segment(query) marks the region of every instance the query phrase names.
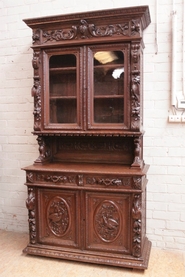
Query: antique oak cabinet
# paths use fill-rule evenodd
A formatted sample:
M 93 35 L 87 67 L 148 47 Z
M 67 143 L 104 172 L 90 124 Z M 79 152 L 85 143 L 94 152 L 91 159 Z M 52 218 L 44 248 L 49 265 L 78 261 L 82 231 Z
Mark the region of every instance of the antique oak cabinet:
M 28 19 L 23 20 L 33 30 L 33 58 L 32 62 L 34 75 L 33 80 L 32 95 L 34 99 L 34 129 L 33 134 L 37 136 L 39 154 L 33 165 L 23 168 L 26 172 L 26 185 L 28 189 L 28 197 L 26 202 L 29 218 L 29 242 L 23 253 L 85 262 L 143 269 L 147 268 L 150 254 L 151 243 L 146 236 L 146 191 L 148 166 L 143 161 L 143 78 L 142 74 L 143 54 L 143 31 L 150 23 L 150 17 L 148 5 L 139 7 L 125 8 Z

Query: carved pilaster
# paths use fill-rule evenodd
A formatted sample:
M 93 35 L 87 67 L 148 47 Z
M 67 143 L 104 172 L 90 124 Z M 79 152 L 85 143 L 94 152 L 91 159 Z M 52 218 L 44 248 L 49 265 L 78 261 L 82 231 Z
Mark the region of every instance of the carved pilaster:
M 32 65 L 34 70 L 34 78 L 33 76 L 34 82 L 31 93 L 34 98 L 34 113 L 33 111 L 34 117 L 34 130 L 36 131 L 41 130 L 41 92 L 40 77 L 39 73 L 40 57 L 40 53 L 39 51 L 35 51 L 33 55 Z
M 139 130 L 140 128 L 140 110 L 141 106 L 140 99 L 140 43 L 138 42 L 131 44 L 131 129 L 135 130 Z
M 141 195 L 139 194 L 135 194 L 134 196 L 132 209 L 133 227 L 133 241 L 132 252 L 133 256 L 138 257 L 142 256 L 141 255 L 141 219 Z
M 35 216 L 36 218 L 35 203 L 35 189 L 33 188 L 28 188 L 28 197 L 26 201 L 26 206 L 28 210 L 28 214 L 29 220 L 28 218 L 29 226 L 30 242 L 31 244 L 35 244 L 36 242 L 36 221 Z
M 39 145 L 39 150 L 40 156 L 36 159 L 34 163 L 37 164 L 41 164 L 45 163 L 49 161 L 51 157 L 51 152 L 49 144 L 47 140 L 48 138 L 46 137 L 38 136 L 37 140 Z

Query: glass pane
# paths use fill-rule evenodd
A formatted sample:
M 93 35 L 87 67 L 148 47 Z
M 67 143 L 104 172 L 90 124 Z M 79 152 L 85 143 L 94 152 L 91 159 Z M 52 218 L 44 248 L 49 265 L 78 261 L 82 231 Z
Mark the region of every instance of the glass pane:
M 72 54 L 67 54 L 63 55 L 57 55 L 51 56 L 49 63 L 50 71 L 49 82 L 50 104 L 50 123 L 77 123 L 77 100 L 76 96 L 77 92 L 76 83 L 77 85 L 76 76 L 76 56 Z
M 124 55 L 122 51 L 99 51 L 94 54 L 94 123 L 124 123 Z
M 97 123 L 122 123 L 123 121 L 123 107 L 124 105 L 123 98 L 119 99 L 105 99 L 101 98 L 99 99 L 95 99 L 94 102 L 94 122 Z
M 74 99 L 57 99 L 55 100 L 51 99 L 50 102 L 50 123 L 74 123 L 77 121 L 76 110 L 76 100 Z

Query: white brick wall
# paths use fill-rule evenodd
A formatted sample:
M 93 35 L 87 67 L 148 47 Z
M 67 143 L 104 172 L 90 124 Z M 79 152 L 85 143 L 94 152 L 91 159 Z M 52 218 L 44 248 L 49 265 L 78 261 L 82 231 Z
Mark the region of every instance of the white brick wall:
M 168 123 L 167 118 L 170 112 L 171 68 L 171 22 L 172 0 L 160 0 L 158 7 L 158 53 L 156 54 L 155 32 L 156 22 L 156 0 L 112 0 L 100 1 L 70 0 L 66 1 L 62 0 L 0 0 L 0 116 L 0 228 L 17 231 L 28 231 L 27 216 L 27 211 L 25 207 L 26 192 L 25 181 L 25 174 L 20 168 L 30 164 L 38 157 L 38 147 L 35 137 L 31 135 L 33 123 L 33 100 L 30 93 L 33 82 L 33 73 L 31 64 L 32 58 L 31 41 L 31 31 L 24 23 L 22 19 L 34 17 L 93 10 L 115 8 L 127 6 L 149 5 L 151 14 L 152 22 L 145 31 L 144 36 L 145 47 L 144 56 L 144 70 L 145 74 L 144 81 L 144 108 L 144 119 L 145 127 L 144 150 L 145 162 L 150 164 L 147 201 L 147 234 L 154 246 L 162 248 L 185 250 L 185 244 L 185 124 L 174 124 Z M 177 20 L 177 90 L 182 90 L 182 28 L 183 0 L 176 0 Z

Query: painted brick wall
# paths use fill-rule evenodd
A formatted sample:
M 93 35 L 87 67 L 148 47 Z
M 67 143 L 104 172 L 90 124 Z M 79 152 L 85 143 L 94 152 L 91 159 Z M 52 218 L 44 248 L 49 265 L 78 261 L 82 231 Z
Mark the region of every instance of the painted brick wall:
M 167 119 L 170 112 L 171 70 L 171 24 L 172 0 L 160 0 L 156 17 L 156 0 L 149 0 L 117 0 L 95 1 L 75 0 L 21 0 L 17 1 L 11 0 L 0 0 L 0 116 L 0 228 L 10 230 L 23 232 L 28 230 L 27 213 L 25 206 L 26 193 L 25 180 L 25 174 L 20 168 L 31 164 L 38 156 L 38 147 L 35 137 L 31 135 L 33 123 L 33 100 L 31 96 L 31 88 L 33 84 L 33 73 L 31 64 L 32 58 L 31 41 L 31 31 L 21 19 L 27 18 L 84 11 L 143 5 L 149 5 L 151 14 L 152 22 L 145 31 L 144 38 L 145 45 L 144 58 L 144 99 L 144 123 L 145 127 L 144 150 L 145 162 L 150 164 L 147 201 L 147 233 L 154 246 L 169 249 L 185 250 L 185 123 L 171 124 Z M 183 0 L 176 0 L 177 20 L 177 90 L 182 90 L 182 28 Z

